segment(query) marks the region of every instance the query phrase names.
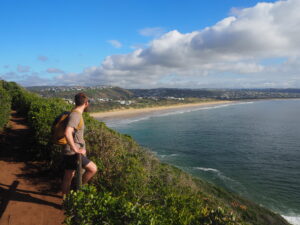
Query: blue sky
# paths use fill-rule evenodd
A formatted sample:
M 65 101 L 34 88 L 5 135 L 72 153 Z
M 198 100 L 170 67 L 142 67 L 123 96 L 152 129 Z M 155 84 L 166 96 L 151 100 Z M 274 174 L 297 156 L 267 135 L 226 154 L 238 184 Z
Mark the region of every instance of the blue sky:
M 123 78 L 116 78 L 108 77 L 108 73 L 103 73 L 102 63 L 110 56 L 127 55 L 133 53 L 136 49 L 151 50 L 151 43 L 165 34 L 175 30 L 182 34 L 189 34 L 196 31 L 202 31 L 207 27 L 212 27 L 219 22 L 246 8 L 254 8 L 259 1 L 247 0 L 213 0 L 201 1 L 197 0 L 177 1 L 137 1 L 104 1 L 98 0 L 72 1 L 68 0 L 64 1 L 53 0 L 35 1 L 30 0 L 24 1 L 0 0 L 0 26 L 2 30 L 0 37 L 0 77 L 9 80 L 13 80 L 25 85 L 61 84 L 54 81 L 61 79 L 69 81 L 63 84 L 82 84 L 82 80 L 78 79 L 71 80 L 72 77 L 81 77 L 86 75 L 86 80 L 95 78 L 95 82 L 91 81 L 85 84 L 112 84 L 123 86 L 131 85 L 135 77 L 128 74 Z M 151 81 L 149 87 L 164 86 L 181 86 L 182 82 L 200 79 L 210 81 L 205 84 L 213 86 L 223 79 L 230 79 L 231 77 L 220 77 L 215 73 L 209 78 L 193 77 L 183 78 L 179 72 L 172 69 L 164 71 L 164 76 L 169 75 L 173 81 L 177 77 L 176 82 L 168 84 L 163 83 L 169 77 L 152 77 L 161 81 L 156 83 Z M 259 62 L 262 66 L 284 63 L 289 57 L 285 54 L 263 57 L 259 55 L 256 59 L 241 58 L 239 62 Z M 139 77 L 139 83 L 132 85 L 147 87 L 148 77 L 143 84 L 143 77 Z M 128 78 L 128 82 L 119 83 L 114 81 Z M 236 79 L 236 72 L 226 71 L 227 75 L 232 73 Z M 86 74 L 85 70 L 93 70 L 92 74 Z M 199 74 L 205 73 L 201 67 Z M 198 77 L 197 69 L 193 69 Z M 277 1 L 263 1 L 272 3 Z M 109 76 L 113 76 L 110 69 Z M 117 65 L 116 60 L 112 64 Z M 185 86 L 190 86 L 185 82 Z M 162 72 L 158 73 L 162 76 Z

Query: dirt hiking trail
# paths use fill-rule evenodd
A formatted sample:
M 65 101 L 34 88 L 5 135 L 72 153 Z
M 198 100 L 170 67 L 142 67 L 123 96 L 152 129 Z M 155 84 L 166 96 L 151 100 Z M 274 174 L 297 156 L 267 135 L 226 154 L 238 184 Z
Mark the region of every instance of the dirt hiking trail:
M 12 112 L 8 128 L 0 134 L 0 225 L 57 225 L 62 224 L 64 217 L 62 206 L 62 200 L 58 192 L 59 180 L 50 179 L 48 175 L 42 169 L 43 162 L 32 161 L 25 151 L 32 143 L 32 137 L 31 132 L 26 124 L 26 120 L 20 117 L 14 112 Z

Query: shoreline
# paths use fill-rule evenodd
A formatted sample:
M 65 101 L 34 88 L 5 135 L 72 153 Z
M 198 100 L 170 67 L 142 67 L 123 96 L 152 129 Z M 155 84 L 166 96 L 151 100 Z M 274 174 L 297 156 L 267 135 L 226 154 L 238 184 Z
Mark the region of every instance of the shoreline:
M 94 112 L 90 113 L 91 116 L 97 119 L 105 119 L 107 120 L 119 118 L 129 118 L 138 116 L 154 112 L 163 112 L 169 110 L 177 109 L 192 108 L 202 106 L 219 105 L 233 103 L 238 101 L 228 100 L 219 100 L 215 101 L 202 102 L 194 103 L 180 104 L 164 106 L 158 106 L 141 108 L 135 109 L 137 108 L 111 110 L 104 112 Z

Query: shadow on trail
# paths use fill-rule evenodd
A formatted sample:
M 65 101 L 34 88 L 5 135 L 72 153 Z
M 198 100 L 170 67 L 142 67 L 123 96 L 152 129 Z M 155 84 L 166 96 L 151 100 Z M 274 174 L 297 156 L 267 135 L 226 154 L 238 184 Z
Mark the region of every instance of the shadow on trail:
M 57 198 L 61 198 L 61 196 L 53 194 L 50 194 L 42 192 L 31 191 L 20 189 L 15 189 L 16 191 L 24 193 L 36 194 L 40 195 L 53 197 Z M 8 185 L 0 183 L 0 188 L 2 188 L 2 189 L 6 187 L 7 188 L 11 188 L 15 182 L 17 182 L 18 184 L 18 181 L 14 181 L 14 183 L 12 185 Z
M 62 177 L 63 175 L 63 171 L 60 171 L 55 173 L 49 168 L 45 167 L 45 162 L 39 162 L 34 161 L 30 162 L 26 162 L 25 167 L 22 168 L 22 174 L 18 174 L 17 176 L 18 178 L 22 178 L 28 180 L 30 180 L 31 184 L 39 186 L 39 189 L 41 192 L 56 193 L 60 191 L 61 185 L 60 187 Z
M 7 190 L 6 190 L 1 187 L 0 188 L 1 197 L 0 214 L 0 218 L 1 218 L 11 198 L 11 197 L 15 191 L 19 183 L 18 181 L 14 181 L 11 186 L 6 185 L 10 188 Z
M 17 189 L 19 182 L 15 180 L 11 185 L 0 184 L 0 190 L 1 196 L 5 197 L 1 199 L 0 212 L 0 219 L 3 214 L 10 200 L 16 201 L 29 202 L 43 205 L 47 205 L 58 209 L 62 209 L 62 207 L 58 204 L 34 197 L 33 198 L 30 194 L 34 194 L 35 194 L 43 196 L 48 196 L 60 198 L 59 196 L 55 195 L 51 195 L 43 193 L 30 191 L 19 189 Z M 31 193 L 29 194 L 26 193 Z

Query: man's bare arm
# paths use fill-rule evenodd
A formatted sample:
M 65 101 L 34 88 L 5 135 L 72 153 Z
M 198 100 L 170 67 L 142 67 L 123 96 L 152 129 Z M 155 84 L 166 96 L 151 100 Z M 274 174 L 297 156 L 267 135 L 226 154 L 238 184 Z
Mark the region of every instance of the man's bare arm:
M 86 153 L 86 150 L 82 148 L 78 148 L 75 144 L 73 136 L 74 128 L 68 126 L 65 131 L 65 136 L 69 145 L 70 145 L 70 147 L 73 151 L 77 153 L 84 154 Z

